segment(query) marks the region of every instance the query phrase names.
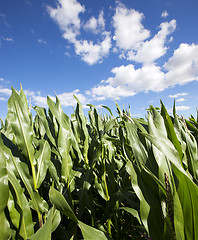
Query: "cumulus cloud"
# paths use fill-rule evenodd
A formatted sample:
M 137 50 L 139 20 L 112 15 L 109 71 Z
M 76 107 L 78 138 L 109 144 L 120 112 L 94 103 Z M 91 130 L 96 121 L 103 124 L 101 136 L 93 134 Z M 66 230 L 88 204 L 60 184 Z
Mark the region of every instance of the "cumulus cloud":
M 160 69 L 158 66 L 152 65 L 143 66 L 142 68 L 135 69 L 134 65 L 130 64 L 126 66 L 123 65 L 119 67 L 113 68 L 111 72 L 114 74 L 114 77 L 111 77 L 104 81 L 102 81 L 100 85 L 92 88 L 88 93 L 97 100 L 102 98 L 100 97 L 106 98 L 117 99 L 120 97 L 125 97 L 132 96 L 139 92 L 143 91 L 147 92 L 150 91 L 154 91 L 158 92 L 163 90 L 165 86 L 164 79 L 164 73 L 160 71 Z
M 82 60 L 91 65 L 102 61 L 104 57 L 108 55 L 111 45 L 111 38 L 109 32 L 106 32 L 104 28 L 105 26 L 105 21 L 103 15 L 104 15 L 103 11 L 100 12 L 98 18 L 92 17 L 85 23 L 84 28 L 93 32 L 98 33 L 100 32 L 102 40 L 98 40 L 96 44 L 92 41 L 89 41 L 85 39 L 79 39 L 78 37 L 80 34 L 80 30 L 82 26 L 81 21 L 79 14 L 85 12 L 85 7 L 75 0 L 59 0 L 56 8 L 48 7 L 48 11 L 52 19 L 58 24 L 60 28 L 63 32 L 63 38 L 64 38 L 74 45 L 75 50 L 76 54 L 80 56 Z
M 104 12 L 100 11 L 98 17 L 91 16 L 84 24 L 80 18 L 80 14 L 85 12 L 85 7 L 80 4 L 77 0 L 59 0 L 56 8 L 48 7 L 48 11 L 51 17 L 58 25 L 63 33 L 63 37 L 73 44 L 75 52 L 82 60 L 90 65 L 103 61 L 104 57 L 108 56 L 110 50 L 112 47 L 112 52 L 118 54 L 121 59 L 125 58 L 126 60 L 141 63 L 142 67 L 136 68 L 134 64 L 123 65 L 115 67 L 111 70 L 112 77 L 107 78 L 86 92 L 87 95 L 96 100 L 103 100 L 108 98 L 113 99 L 117 99 L 121 97 L 125 97 L 132 96 L 140 92 L 146 92 L 151 91 L 158 92 L 176 85 L 181 85 L 193 81 L 198 80 L 198 45 L 183 43 L 175 50 L 173 54 L 164 65 L 158 65 L 157 60 L 166 54 L 168 48 L 167 44 L 174 39 L 171 35 L 176 30 L 176 20 L 172 20 L 168 22 L 162 22 L 159 26 L 158 32 L 152 37 L 151 32 L 142 25 L 144 15 L 136 10 L 127 8 L 122 4 L 117 1 L 116 9 L 112 19 L 114 30 L 113 36 L 114 42 L 111 41 L 111 33 L 105 30 L 105 25 Z M 71 105 L 73 101 L 73 92 L 59 95 L 64 106 Z M 86 33 L 81 38 L 81 32 L 82 28 L 95 34 L 99 34 L 96 41 L 86 39 Z M 164 18 L 168 16 L 167 10 L 160 15 Z M 184 93 L 180 93 L 176 98 L 180 97 L 180 102 L 184 100 L 182 97 Z M 39 94 L 36 101 L 44 101 Z M 85 97 L 78 92 L 80 98 L 84 101 Z
M 95 44 L 94 45 L 93 41 L 81 40 L 76 40 L 74 43 L 76 54 L 81 56 L 81 59 L 90 65 L 92 65 L 99 61 L 102 61 L 103 58 L 108 55 L 110 47 L 111 47 L 111 40 L 110 36 L 108 32 L 104 32 L 103 35 L 104 40 Z
M 105 26 L 104 13 L 102 10 L 99 14 L 98 19 L 97 19 L 93 16 L 85 23 L 83 27 L 84 27 L 85 30 L 87 30 L 91 31 L 96 34 L 104 30 Z
M 132 9 L 128 9 L 122 4 L 120 2 L 116 8 L 116 12 L 114 16 L 113 17 L 113 25 L 115 29 L 115 34 L 113 38 L 116 42 L 116 45 L 121 49 L 127 50 L 131 49 L 135 49 L 139 44 L 150 36 L 150 31 L 144 28 L 144 27 L 141 23 L 144 17 L 145 16 L 141 13 Z
M 168 62 L 164 64 L 164 67 L 167 72 L 166 75 L 166 81 L 167 85 L 171 86 L 172 85 L 173 86 L 177 84 L 182 85 L 195 80 L 198 80 L 198 45 L 194 44 L 188 45 L 190 44 L 183 43 L 181 44 L 180 44 L 179 48 L 175 50 L 173 55 L 168 61 Z
M 170 87 L 177 85 L 182 85 L 189 82 L 198 80 L 198 45 L 192 44 L 191 45 L 185 44 L 181 44 L 178 49 L 174 51 L 173 56 L 165 63 L 163 67 L 158 66 L 153 63 L 144 65 L 140 68 L 137 68 L 132 64 L 127 65 L 113 68 L 111 72 L 115 75 L 114 76 L 102 81 L 99 85 L 91 89 L 88 93 L 94 97 L 94 99 L 99 100 L 109 98 L 115 98 L 132 96 L 140 92 L 145 92 L 152 91 L 157 92 L 162 91 Z M 169 95 L 170 98 L 176 98 L 187 95 L 187 93 L 178 93 L 174 95 Z
M 79 31 L 81 26 L 81 22 L 79 16 L 79 14 L 84 12 L 85 11 L 85 7 L 81 5 L 78 1 L 74 0 L 59 0 L 55 9 L 49 6 L 47 8 L 50 15 L 53 20 L 58 24 L 60 28 L 63 32 L 63 37 L 69 41 L 72 42 L 75 40 L 77 35 L 79 35 Z
M 81 94 L 79 89 L 74 90 L 73 92 L 69 92 L 63 93 L 58 95 L 58 97 L 61 102 L 62 106 L 66 107 L 69 106 L 74 106 L 76 105 L 76 101 L 73 95 L 75 95 L 79 100 L 82 104 L 86 102 L 86 97 L 82 94 Z
M 166 53 L 167 49 L 165 45 L 167 37 L 169 34 L 173 33 L 176 28 L 176 20 L 173 20 L 169 22 L 165 22 L 161 23 L 159 32 L 150 40 L 141 43 L 136 49 L 129 51 L 127 55 L 128 55 L 127 59 L 146 64 L 149 63 L 153 62 L 158 59 Z

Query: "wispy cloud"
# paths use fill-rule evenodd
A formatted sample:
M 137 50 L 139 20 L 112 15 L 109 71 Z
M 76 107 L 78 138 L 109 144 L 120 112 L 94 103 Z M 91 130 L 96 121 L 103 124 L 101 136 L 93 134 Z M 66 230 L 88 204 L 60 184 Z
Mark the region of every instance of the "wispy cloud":
M 190 108 L 190 106 L 176 106 L 176 111 L 183 111 L 191 109 Z
M 0 95 L 3 95 L 10 96 L 12 91 L 8 88 L 0 88 Z
M 0 97 L 0 101 L 6 101 L 8 100 L 4 97 Z
M 177 102 L 183 102 L 187 100 L 184 98 L 180 98 L 175 101 Z
M 7 22 L 7 18 L 6 14 L 2 13 L 0 13 L 0 21 L 4 23 L 2 24 L 4 24 L 8 27 L 10 28 L 11 27 L 9 23 Z
M 14 42 L 14 39 L 12 37 L 8 37 L 4 38 L 3 36 L 2 40 L 9 42 Z
M 188 95 L 188 93 L 178 93 L 176 94 L 167 96 L 170 98 L 178 98 L 179 97 Z
M 46 46 L 47 43 L 48 42 L 42 39 L 38 39 L 38 43 L 45 44 Z
M 162 18 L 166 18 L 169 14 L 168 14 L 167 10 L 166 10 L 162 12 L 161 16 Z

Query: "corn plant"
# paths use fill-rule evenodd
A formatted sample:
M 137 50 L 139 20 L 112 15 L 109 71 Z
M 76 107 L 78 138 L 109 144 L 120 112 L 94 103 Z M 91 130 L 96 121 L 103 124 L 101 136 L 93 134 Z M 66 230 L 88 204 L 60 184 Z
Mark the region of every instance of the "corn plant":
M 61 240 L 66 239 L 177 239 L 198 239 L 198 232 L 197 228 L 198 214 L 196 206 L 198 198 L 197 180 L 198 175 L 197 160 L 197 121 L 192 117 L 188 120 L 176 115 L 175 107 L 171 118 L 162 102 L 160 110 L 150 106 L 146 120 L 131 118 L 130 111 L 122 110 L 116 103 L 118 116 L 114 116 L 108 107 L 102 106 L 108 111 L 110 115 L 100 115 L 95 106 L 89 105 L 90 109 L 87 118 L 83 113 L 82 105 L 76 97 L 77 104 L 73 114 L 69 118 L 64 112 L 57 96 L 55 103 L 49 97 L 47 98 L 48 108 L 34 107 L 35 115 L 31 114 L 23 89 L 18 92 L 12 88 L 12 94 L 8 102 L 8 112 L 5 122 L 1 121 L 0 148 L 0 209 L 1 239 L 47 239 Z

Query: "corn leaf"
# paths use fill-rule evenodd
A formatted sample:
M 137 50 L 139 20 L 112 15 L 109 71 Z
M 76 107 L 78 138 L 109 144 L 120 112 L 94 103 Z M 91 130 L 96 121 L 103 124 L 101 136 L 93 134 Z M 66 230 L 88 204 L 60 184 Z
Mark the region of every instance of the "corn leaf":
M 78 226 L 80 227 L 84 240 L 107 240 L 107 238 L 104 233 L 104 232 L 101 231 L 86 224 L 80 221 L 78 221 Z
M 6 164 L 6 158 L 4 154 L 4 152 L 2 146 L 3 142 L 0 134 L 0 197 L 0 214 L 3 210 L 4 212 L 5 207 L 6 207 L 9 195 L 8 178 Z
M 76 222 L 77 224 L 78 220 L 75 215 L 71 208 L 62 194 L 54 188 L 52 187 L 50 187 L 49 196 L 51 203 L 54 204 L 55 208 L 61 212 L 61 213 L 70 218 L 75 222 Z
M 49 165 L 51 154 L 51 150 L 49 144 L 46 140 L 40 140 L 39 143 L 39 150 L 36 152 L 35 157 L 36 161 L 37 159 L 37 174 L 36 178 L 37 188 L 39 188 L 45 178 Z

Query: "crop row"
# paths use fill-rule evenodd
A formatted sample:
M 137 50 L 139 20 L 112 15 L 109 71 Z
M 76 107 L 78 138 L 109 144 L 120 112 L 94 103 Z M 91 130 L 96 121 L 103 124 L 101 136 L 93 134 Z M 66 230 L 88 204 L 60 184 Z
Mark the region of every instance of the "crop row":
M 198 154 L 197 150 L 198 132 L 198 121 L 192 116 L 187 120 L 177 115 L 174 106 L 172 117 L 168 113 L 162 102 L 161 109 L 156 109 L 151 105 L 148 111 L 146 120 L 132 118 L 129 111 L 120 109 L 117 104 L 117 116 L 113 115 L 111 110 L 107 107 L 108 115 L 100 115 L 94 105 L 89 105 L 90 109 L 87 118 L 83 113 L 82 105 L 76 97 L 77 104 L 73 114 L 69 118 L 63 111 L 59 99 L 54 102 L 48 97 L 48 110 L 37 106 L 33 108 L 36 114 L 33 118 L 24 93 L 21 87 L 20 93 L 12 88 L 12 94 L 8 101 L 8 112 L 5 122 L 2 121 L 0 140 L 0 239 L 60 240 L 83 239 L 88 240 L 123 239 L 142 239 L 163 240 L 167 239 L 188 240 L 198 240 Z

